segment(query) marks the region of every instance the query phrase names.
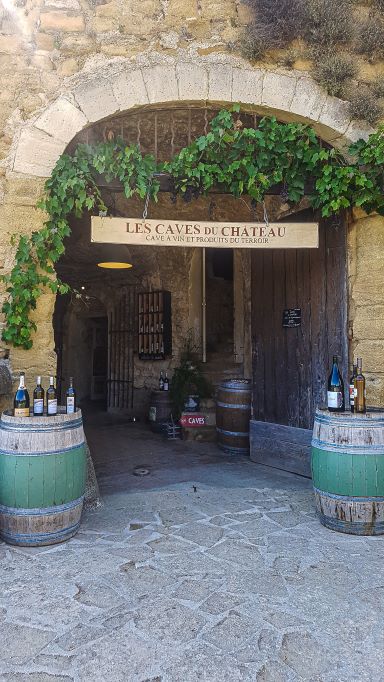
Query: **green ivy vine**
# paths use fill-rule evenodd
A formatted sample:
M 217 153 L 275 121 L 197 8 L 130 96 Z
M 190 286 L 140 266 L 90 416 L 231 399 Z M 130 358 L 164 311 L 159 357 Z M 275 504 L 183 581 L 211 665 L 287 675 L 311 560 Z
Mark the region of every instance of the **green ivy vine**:
M 37 325 L 30 316 L 46 286 L 53 292 L 62 294 L 69 291 L 69 286 L 57 278 L 54 266 L 65 251 L 65 240 L 70 234 L 69 218 L 72 214 L 79 218 L 85 211 L 104 212 L 108 211 L 97 183 L 99 174 L 103 174 L 108 181 L 119 180 L 128 199 L 134 195 L 144 199 L 149 191 L 151 199 L 156 200 L 159 189 L 158 173 L 170 174 L 174 196 L 180 195 L 186 200 L 205 194 L 215 185 L 237 197 L 248 194 L 254 202 L 262 202 L 266 193 L 273 185 L 282 184 L 288 201 L 295 205 L 304 196 L 306 183 L 311 180 L 315 183 L 310 203 L 326 217 L 356 205 L 368 213 L 375 211 L 384 216 L 384 127 L 371 135 L 368 141 L 360 140 L 348 149 L 348 161 L 338 150 L 323 148 L 312 127 L 299 123 L 280 123 L 274 118 L 262 118 L 256 129 L 243 127 L 237 106 L 230 111 L 222 109 L 212 121 L 207 134 L 199 137 L 169 161 L 158 164 L 152 155 L 142 155 L 138 146 L 127 146 L 120 140 L 97 144 L 93 146 L 80 144 L 72 156 L 65 154 L 61 156 L 45 186 L 45 193 L 38 206 L 48 217 L 42 229 L 29 236 L 18 236 L 14 267 L 10 273 L 2 277 L 9 295 L 2 308 L 7 323 L 1 335 L 5 342 L 27 349 L 32 347 L 32 337 Z

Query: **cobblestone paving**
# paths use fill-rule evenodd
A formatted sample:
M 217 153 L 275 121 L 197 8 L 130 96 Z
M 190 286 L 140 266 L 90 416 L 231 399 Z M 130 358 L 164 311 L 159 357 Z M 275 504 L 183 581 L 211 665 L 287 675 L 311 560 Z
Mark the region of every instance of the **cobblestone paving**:
M 214 445 L 158 443 L 152 435 L 147 442 L 137 436 L 127 439 L 127 429 L 114 430 L 120 456 L 106 458 L 112 431 L 105 429 L 100 448 L 106 450 L 99 462 L 104 500 L 103 509 L 85 514 L 80 533 L 67 543 L 50 548 L 14 548 L 0 543 L 0 618 L 1 624 L 0 679 L 9 682 L 78 682 L 98 680 L 116 682 L 293 682 L 304 679 L 314 682 L 341 682 L 383 680 L 384 546 L 381 538 L 360 538 L 329 532 L 315 518 L 310 481 L 250 463 L 245 457 L 236 461 L 218 455 Z M 151 453 L 152 473 L 143 480 L 132 476 L 132 459 L 121 460 L 121 452 L 134 446 L 136 461 L 147 464 Z

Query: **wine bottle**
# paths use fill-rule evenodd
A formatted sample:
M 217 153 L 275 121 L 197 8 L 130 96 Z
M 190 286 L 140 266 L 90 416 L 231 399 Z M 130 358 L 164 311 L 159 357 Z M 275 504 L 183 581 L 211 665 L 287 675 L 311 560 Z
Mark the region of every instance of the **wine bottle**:
M 14 399 L 14 416 L 19 417 L 30 417 L 30 401 L 28 392 L 25 387 L 25 377 L 24 373 L 20 373 L 19 386 L 16 392 Z
M 169 380 L 167 374 L 167 372 L 165 372 L 164 385 L 164 391 L 168 391 L 169 389 Z
M 70 377 L 69 382 L 69 386 L 66 392 L 66 413 L 69 414 L 73 414 L 76 410 L 76 394 L 75 390 L 73 386 L 73 379 L 74 378 Z
M 28 401 L 30 401 L 29 393 L 27 388 L 25 384 L 25 372 L 20 372 L 20 376 L 22 375 L 24 378 L 24 385 L 25 391 Z
M 160 371 L 159 384 L 159 390 L 162 391 L 164 390 L 164 384 L 163 373 L 164 372 Z
M 349 397 L 350 409 L 353 414 L 354 411 L 354 393 L 355 389 L 354 385 L 354 381 L 357 374 L 357 366 L 354 362 L 353 364 L 353 368 L 352 373 L 349 384 Z
M 44 390 L 41 384 L 41 378 L 42 377 L 38 376 L 36 382 L 36 386 L 33 393 L 33 414 L 36 416 L 43 415 L 44 411 Z
M 336 412 L 341 412 L 345 410 L 344 387 L 343 381 L 338 366 L 338 360 L 337 356 L 333 356 L 333 363 L 331 372 L 328 381 L 327 400 L 327 404 L 329 411 Z
M 54 386 L 54 378 L 52 375 L 50 378 L 50 385 L 47 391 L 47 416 L 55 416 L 57 413 L 57 395 L 56 390 Z
M 357 372 L 356 376 L 354 380 L 354 409 L 355 413 L 366 413 L 366 397 L 365 378 L 362 372 L 362 359 L 357 357 Z

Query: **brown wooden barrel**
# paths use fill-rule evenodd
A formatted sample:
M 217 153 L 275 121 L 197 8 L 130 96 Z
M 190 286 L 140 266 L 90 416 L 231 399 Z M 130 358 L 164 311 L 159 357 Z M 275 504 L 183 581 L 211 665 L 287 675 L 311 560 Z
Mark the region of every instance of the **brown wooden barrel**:
M 170 419 L 172 410 L 172 406 L 169 391 L 153 391 L 151 394 L 149 412 L 149 421 L 150 421 L 152 430 L 160 432 L 164 430 L 166 424 Z
M 232 379 L 227 381 L 223 381 L 218 387 L 216 406 L 216 421 L 218 437 L 218 444 L 221 450 L 230 454 L 249 454 L 249 424 L 251 416 L 251 381 L 244 379 Z
M 73 536 L 79 528 L 84 496 L 86 472 L 86 458 L 81 411 L 77 409 L 74 414 L 61 413 L 56 416 L 44 416 L 14 417 L 9 411 L 2 414 L 0 422 L 0 538 L 11 544 L 25 546 L 49 545 L 64 541 Z

